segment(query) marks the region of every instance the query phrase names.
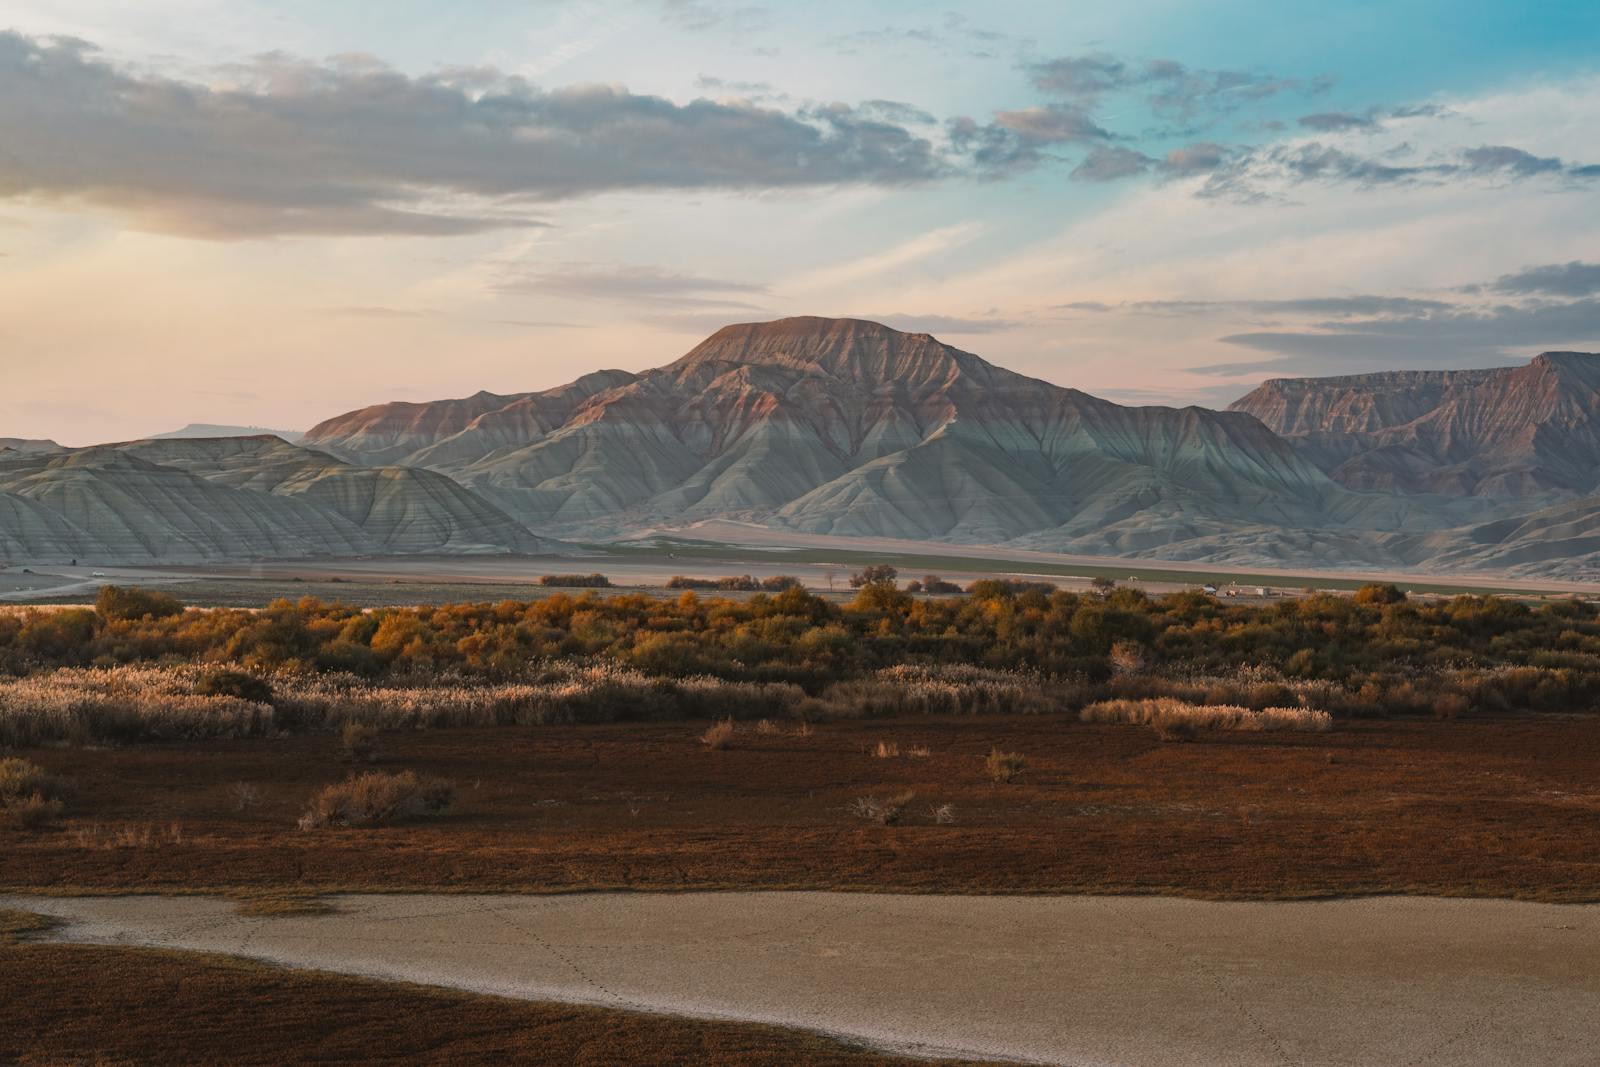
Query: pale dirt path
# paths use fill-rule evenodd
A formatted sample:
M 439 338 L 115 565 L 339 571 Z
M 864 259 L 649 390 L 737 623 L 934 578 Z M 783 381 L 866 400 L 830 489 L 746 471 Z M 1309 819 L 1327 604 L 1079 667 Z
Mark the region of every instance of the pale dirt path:
M 1594 1066 L 1600 1043 L 1600 906 L 1555 906 L 1504 901 L 1389 898 L 1310 903 L 1215 903 L 1166 898 L 966 897 L 815 893 L 696 893 L 535 896 L 399 895 L 338 897 L 336 915 L 260 919 L 238 916 L 230 902 L 200 897 L 0 898 L 0 907 L 25 908 L 68 920 L 57 936 L 79 942 L 160 946 L 237 954 L 288 964 L 538 999 L 573 1001 L 694 1016 L 754 1020 L 834 1033 L 899 1051 L 998 1057 L 1081 1065 L 1284 1067 Z

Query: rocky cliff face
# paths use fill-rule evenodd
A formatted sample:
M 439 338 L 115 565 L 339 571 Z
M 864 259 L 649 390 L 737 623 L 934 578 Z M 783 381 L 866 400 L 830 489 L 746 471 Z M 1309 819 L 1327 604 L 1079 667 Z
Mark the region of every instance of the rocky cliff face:
M 1346 487 L 1365 490 L 1506 498 L 1593 492 L 1600 488 L 1600 355 L 1551 351 L 1519 367 L 1473 371 L 1401 372 L 1333 378 L 1271 380 L 1229 408 L 1253 414 L 1274 430 L 1295 440 L 1305 454 Z

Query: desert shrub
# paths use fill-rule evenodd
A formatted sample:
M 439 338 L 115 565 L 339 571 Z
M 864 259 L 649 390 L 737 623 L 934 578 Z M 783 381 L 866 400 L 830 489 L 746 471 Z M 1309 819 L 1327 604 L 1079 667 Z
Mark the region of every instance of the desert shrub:
M 768 736 L 780 733 L 780 728 L 777 723 L 770 719 L 761 719 L 756 724 L 755 730 L 758 735 Z
M 1146 650 L 1137 642 L 1119 641 L 1112 645 L 1109 655 L 1109 659 L 1113 670 L 1120 674 L 1136 673 L 1144 670 L 1147 664 Z
M 1023 754 L 1012 752 L 1003 752 L 994 746 L 985 761 L 986 771 L 993 782 L 1002 784 L 1014 782 L 1027 769 L 1027 762 Z
M 1239 731 L 1268 730 L 1319 731 L 1331 728 L 1332 720 L 1328 712 L 1298 707 L 1280 707 L 1255 710 L 1235 705 L 1195 705 L 1168 698 L 1142 700 L 1112 700 L 1089 705 L 1082 710 L 1079 717 L 1085 722 L 1142 724 L 1150 726 L 1162 741 L 1179 741 L 1191 739 L 1202 729 Z
M 62 813 L 64 806 L 62 797 L 65 791 L 64 784 L 30 761 L 22 758 L 0 758 L 0 820 L 19 830 L 32 831 L 42 829 Z
M 917 583 L 912 583 L 918 586 L 917 590 L 925 594 L 945 596 L 958 595 L 962 592 L 961 588 L 958 584 L 950 582 L 935 574 L 927 574 Z
M 736 732 L 736 726 L 734 720 L 730 718 L 715 723 L 699 736 L 701 743 L 711 750 L 726 750 L 732 747 L 732 743 Z
M 6 803 L 35 794 L 56 797 L 64 791 L 61 783 L 33 762 L 23 758 L 2 758 L 0 762 L 0 803 Z
M 851 575 L 849 579 L 849 585 L 853 588 L 859 589 L 871 585 L 884 585 L 893 586 L 898 575 L 897 569 L 887 564 L 867 566 L 861 571 Z
M 598 573 L 593 573 L 586 575 L 564 574 L 549 574 L 541 576 L 539 585 L 547 587 L 582 588 L 609 588 L 612 584 L 606 575 Z
M 104 620 L 117 620 L 163 619 L 182 614 L 184 609 L 180 601 L 167 594 L 135 587 L 123 587 L 108 585 L 101 588 L 97 594 L 95 612 Z
M 860 819 L 885 826 L 897 824 L 901 821 L 909 804 L 915 797 L 915 792 L 908 791 L 889 798 L 881 798 L 870 796 L 856 798 L 847 806 L 850 813 Z
M 1400 603 L 1406 601 L 1406 594 L 1393 584 L 1377 583 L 1370 583 L 1360 587 L 1352 597 L 1354 603 L 1360 605 L 1386 605 Z
M 232 697 L 257 703 L 271 703 L 273 696 L 272 685 L 266 680 L 249 672 L 227 669 L 208 670 L 195 682 L 194 691 L 196 695 Z
M 698 578 L 678 575 L 670 578 L 665 585 L 669 589 L 734 591 L 755 591 L 780 592 L 801 586 L 799 579 L 789 576 L 775 576 L 759 580 L 749 575 L 714 578 Z
M 364 763 L 376 762 L 380 755 L 379 730 L 370 724 L 351 721 L 345 724 L 341 731 L 341 757 L 349 762 Z
M 261 799 L 260 787 L 248 782 L 239 781 L 229 784 L 227 791 L 235 811 L 242 813 L 258 805 Z
M 96 613 L 85 609 L 67 609 L 55 611 L 32 611 L 16 631 L 14 639 L 16 646 L 30 657 L 47 662 L 73 665 L 85 663 L 93 658 L 93 643 L 97 622 Z
M 0 807 L 0 815 L 6 823 L 18 830 L 31 832 L 44 829 L 63 813 L 64 806 L 61 800 L 36 793 L 6 803 Z
M 341 782 L 325 787 L 314 796 L 298 823 L 302 830 L 330 828 L 373 826 L 444 813 L 455 800 L 455 785 L 446 779 L 405 771 L 400 773 L 368 772 L 353 775 Z
M 1468 710 L 1469 705 L 1466 697 L 1456 692 L 1442 692 L 1433 698 L 1433 713 L 1436 718 L 1446 721 L 1457 719 Z
M 951 802 L 938 805 L 931 806 L 928 812 L 928 816 L 936 825 L 949 825 L 955 823 L 955 807 Z

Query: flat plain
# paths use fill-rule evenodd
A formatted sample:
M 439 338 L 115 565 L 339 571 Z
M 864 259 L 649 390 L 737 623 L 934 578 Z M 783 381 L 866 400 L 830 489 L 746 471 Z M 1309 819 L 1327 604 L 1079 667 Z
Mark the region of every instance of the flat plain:
M 307 834 L 294 825 L 314 791 L 349 774 L 336 735 L 193 741 L 113 748 L 24 750 L 21 755 L 75 782 L 70 817 L 43 834 L 0 831 L 0 886 L 16 891 L 183 891 L 269 886 L 318 890 L 495 888 L 519 890 L 745 888 L 866 889 L 930 892 L 1129 892 L 1260 899 L 1383 893 L 1495 896 L 1551 901 L 1599 901 L 1600 718 L 1549 714 L 1461 720 L 1352 720 L 1327 733 L 1223 733 L 1197 744 L 1162 744 L 1148 728 L 1084 723 L 1058 715 L 835 721 L 815 724 L 804 737 L 788 722 L 768 734 L 744 723 L 728 751 L 710 751 L 698 741 L 705 722 L 633 723 L 383 732 L 381 770 L 411 770 L 453 778 L 460 790 L 454 810 L 438 820 Z M 851 814 L 856 799 L 910 794 L 898 825 L 879 825 Z M 1013 783 L 995 784 L 984 771 L 985 756 L 998 744 L 1027 758 L 1028 770 Z M 251 785 L 260 799 L 239 812 L 230 793 L 236 782 Z M 901 754 L 878 757 L 880 741 Z M 932 814 L 950 804 L 949 823 Z

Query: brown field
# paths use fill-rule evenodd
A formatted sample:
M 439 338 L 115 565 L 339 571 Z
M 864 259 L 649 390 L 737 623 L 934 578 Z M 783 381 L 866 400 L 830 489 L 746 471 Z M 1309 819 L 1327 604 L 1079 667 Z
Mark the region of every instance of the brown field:
M 1160 743 L 1145 726 L 1082 723 L 1057 715 L 827 722 L 800 736 L 794 723 L 742 724 L 726 751 L 701 744 L 707 722 L 489 728 L 383 733 L 378 769 L 444 776 L 457 784 L 458 803 L 444 816 L 375 829 L 295 829 L 312 793 L 352 772 L 334 735 L 154 744 L 118 749 L 33 749 L 19 753 L 73 782 L 66 818 L 41 833 L 0 830 L 0 887 L 34 891 L 501 889 L 847 888 L 969 892 L 1141 892 L 1241 898 L 1287 898 L 1373 893 L 1503 896 L 1558 901 L 1600 901 L 1600 716 L 1527 716 L 1492 719 L 1352 721 L 1324 733 L 1203 733 L 1195 743 Z M 984 762 L 996 745 L 1025 757 L 1026 770 L 1010 784 L 992 782 Z M 889 819 L 861 817 L 860 797 L 897 809 Z M 253 799 L 239 811 L 237 782 L 252 786 Z
M 532 1003 L 402 984 L 283 969 L 235 958 L 168 951 L 45 944 L 7 944 L 0 926 L 0 1062 L 28 1067 L 80 1064 L 491 1063 L 543 1065 L 616 1064 L 860 1067 L 918 1062 L 871 1052 L 813 1034 L 751 1024 L 709 1022 L 579 1006 Z

